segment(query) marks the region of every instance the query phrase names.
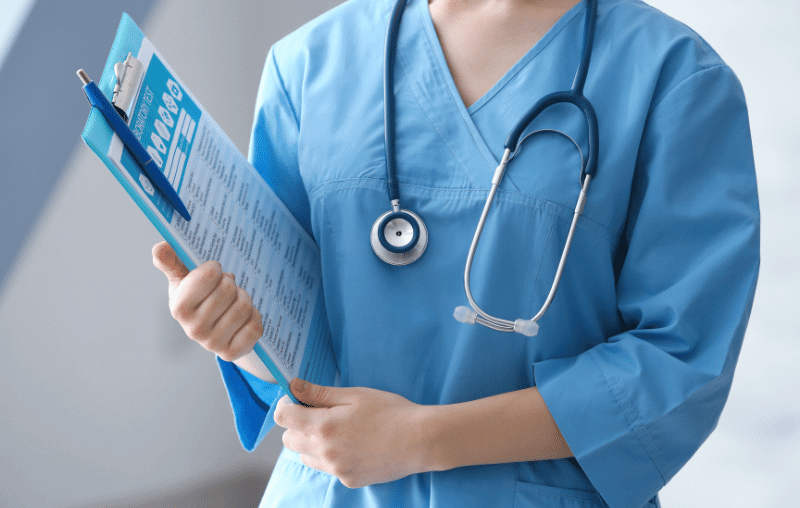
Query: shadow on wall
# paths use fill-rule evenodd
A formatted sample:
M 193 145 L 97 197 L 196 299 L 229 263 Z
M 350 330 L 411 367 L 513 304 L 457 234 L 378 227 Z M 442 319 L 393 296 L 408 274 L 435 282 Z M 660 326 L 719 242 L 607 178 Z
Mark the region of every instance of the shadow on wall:
M 35 2 L 0 71 L 0 109 L 3 119 L 0 123 L 0 151 L 2 155 L 4 184 L 0 186 L 0 216 L 14 218 L 0 225 L 3 237 L 0 247 L 0 290 L 25 240 L 36 225 L 37 218 L 64 169 L 64 164 L 74 149 L 87 115 L 87 103 L 82 97 L 75 71 L 84 67 L 90 75 L 99 78 L 121 13 L 125 10 L 137 19 L 144 20 L 157 2 L 153 0 L 130 2 L 122 0 L 106 0 L 90 3 L 91 8 L 81 7 L 71 2 Z M 41 140 L 46 140 L 47 150 L 40 149 Z M 0 17 L 5 15 L 4 9 L 0 1 Z M 19 100 L 36 96 L 37 100 Z M 4 168 L 18 168 L 12 172 Z M 48 121 L 31 121 L 44 118 Z
M 84 505 L 75 508 L 170 508 L 176 507 L 189 508 L 216 508 L 220 507 L 233 508 L 252 508 L 258 506 L 269 478 L 260 471 L 252 470 L 224 478 L 218 479 L 204 486 L 196 484 L 190 484 L 180 489 L 149 494 L 129 499 L 122 499 L 112 500 L 98 504 Z

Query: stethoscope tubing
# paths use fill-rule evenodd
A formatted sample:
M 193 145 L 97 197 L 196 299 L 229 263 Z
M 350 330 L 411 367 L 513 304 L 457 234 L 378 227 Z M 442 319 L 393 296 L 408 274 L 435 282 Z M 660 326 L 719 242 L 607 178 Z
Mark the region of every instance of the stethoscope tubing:
M 519 136 L 536 117 L 548 108 L 556 104 L 571 103 L 581 110 L 587 121 L 588 155 L 581 168 L 581 182 L 586 174 L 593 176 L 597 169 L 599 128 L 597 117 L 593 107 L 587 98 L 573 89 L 569 91 L 556 92 L 542 98 L 518 123 L 508 136 L 504 148 L 515 152 L 519 148 L 518 143 Z
M 493 183 L 470 247 L 465 267 L 464 278 L 465 292 L 470 305 L 477 314 L 475 322 L 498 331 L 509 332 L 517 331 L 519 320 L 512 321 L 494 317 L 482 310 L 473 297 L 470 287 L 470 274 L 475 253 L 498 186 Z M 567 237 L 551 287 L 543 305 L 534 317 L 529 320 L 536 322 L 543 316 L 550 306 L 554 298 L 562 276 L 580 216 L 584 208 L 591 175 L 585 175 L 583 180 L 579 197 L 573 215 Z M 507 149 L 501 166 L 505 165 L 509 153 Z
M 387 169 L 387 185 L 390 203 L 395 211 L 399 210 L 399 187 L 396 175 L 395 122 L 394 71 L 394 61 L 396 54 L 396 48 L 401 20 L 407 0 L 398 0 L 394 7 L 385 43 L 384 60 L 384 81 L 383 85 L 384 99 L 385 154 Z
M 593 107 L 583 92 L 591 58 L 597 14 L 597 0 L 587 0 L 587 5 L 585 19 L 583 49 L 580 63 L 570 90 L 551 93 L 538 101 L 516 124 L 507 137 L 504 148 L 515 152 L 518 147 L 518 142 L 521 135 L 534 119 L 546 109 L 553 105 L 561 103 L 570 103 L 579 108 L 587 119 L 589 155 L 581 169 L 581 182 L 586 174 L 594 176 L 596 170 L 598 157 L 597 151 L 599 132 L 597 117 Z
M 464 282 L 465 292 L 471 308 L 476 313 L 472 321 L 498 331 L 507 332 L 519 332 L 529 336 L 538 332 L 538 324 L 528 333 L 520 331 L 529 324 L 520 319 L 512 321 L 491 316 L 478 305 L 470 290 L 470 274 L 476 250 L 489 212 L 508 162 L 519 149 L 519 138 L 528 126 L 545 110 L 551 106 L 562 103 L 571 103 L 580 109 L 587 120 L 588 156 L 585 160 L 581 156 L 581 189 L 553 282 L 543 305 L 533 318 L 526 320 L 536 324 L 549 308 L 554 298 L 562 276 L 580 216 L 583 212 L 589 184 L 597 168 L 599 130 L 597 116 L 590 102 L 583 94 L 583 90 L 589 67 L 597 15 L 597 0 L 587 0 L 582 57 L 571 90 L 551 93 L 538 101 L 517 123 L 508 136 L 504 148 L 504 154 L 492 180 L 492 184 L 470 247 L 464 273 Z M 571 139 L 565 134 L 555 131 Z
M 456 308 L 456 318 L 464 322 L 481 324 L 498 331 L 521 333 L 528 336 L 536 335 L 538 328 L 537 322 L 544 314 L 552 303 L 561 279 L 580 216 L 585 205 L 588 186 L 597 169 L 599 132 L 597 116 L 589 100 L 583 95 L 583 91 L 590 63 L 597 15 L 597 0 L 587 0 L 581 59 L 571 89 L 552 93 L 539 100 L 516 124 L 507 137 L 501 162 L 495 171 L 486 201 L 468 253 L 464 274 L 464 283 L 466 295 L 472 310 L 462 307 Z M 581 189 L 565 243 L 548 296 L 537 314 L 529 320 L 519 319 L 512 321 L 494 317 L 482 310 L 473 297 L 470 287 L 470 274 L 478 244 L 490 210 L 507 165 L 520 148 L 520 137 L 530 124 L 548 107 L 561 103 L 571 103 L 581 110 L 587 120 L 588 154 L 585 160 L 581 152 Z M 399 0 L 395 3 L 385 41 L 384 64 L 384 108 L 385 150 L 387 173 L 387 188 L 392 209 L 394 214 L 411 214 L 400 209 L 398 182 L 396 176 L 395 126 L 394 63 L 401 19 L 408 0 Z M 394 249 L 376 247 L 374 240 L 373 248 L 380 258 L 391 264 L 406 264 L 395 260 L 392 256 Z M 372 236 L 385 233 L 381 230 L 381 215 L 373 227 Z M 560 131 L 554 131 L 569 138 L 580 150 L 580 146 L 572 138 Z M 423 246 L 409 262 L 417 258 L 425 250 Z M 419 228 L 425 228 L 420 219 Z M 540 131 L 527 135 L 523 140 Z

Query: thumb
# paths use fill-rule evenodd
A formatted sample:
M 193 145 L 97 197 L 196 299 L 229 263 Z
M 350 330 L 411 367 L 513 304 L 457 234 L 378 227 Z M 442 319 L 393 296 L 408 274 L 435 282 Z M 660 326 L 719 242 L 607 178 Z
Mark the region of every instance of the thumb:
M 324 407 L 331 407 L 344 404 L 345 389 L 325 386 L 314 384 L 303 380 L 299 378 L 296 378 L 291 381 L 290 386 L 292 392 L 297 399 L 310 406 L 319 408 Z
M 170 286 L 170 290 L 174 290 L 189 272 L 189 271 L 178 257 L 174 250 L 166 241 L 162 241 L 154 246 L 152 250 L 153 260 L 153 264 L 166 275 Z

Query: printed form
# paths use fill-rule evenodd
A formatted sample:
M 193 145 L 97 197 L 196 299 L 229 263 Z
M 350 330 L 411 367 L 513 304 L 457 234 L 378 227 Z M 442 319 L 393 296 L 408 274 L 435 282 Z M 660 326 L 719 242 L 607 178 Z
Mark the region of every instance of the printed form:
M 258 341 L 286 381 L 299 376 L 311 380 L 322 374 L 313 371 L 329 370 L 331 350 L 317 335 L 327 333 L 321 286 L 320 253 L 314 241 L 230 140 L 166 65 L 152 44 L 145 37 L 136 57 L 146 69 L 136 99 L 128 112 L 130 127 L 174 187 L 190 213 L 191 221 L 185 221 L 152 185 L 114 134 L 107 155 L 140 196 L 144 203 L 196 266 L 208 260 L 218 260 L 225 271 L 234 273 L 237 284 L 247 292 L 262 315 L 264 333 Z M 310 333 L 318 343 L 307 348 Z

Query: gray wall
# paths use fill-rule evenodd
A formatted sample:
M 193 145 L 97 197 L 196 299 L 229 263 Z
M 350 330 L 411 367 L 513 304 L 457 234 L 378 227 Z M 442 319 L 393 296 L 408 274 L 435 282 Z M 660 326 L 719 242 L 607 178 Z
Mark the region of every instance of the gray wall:
M 99 77 L 122 10 L 128 10 L 239 148 L 246 151 L 256 89 L 267 48 L 276 39 L 337 2 L 333 0 L 224 2 L 208 0 L 49 2 L 38 0 L 0 71 L 0 275 L 0 385 L 0 506 L 254 506 L 280 447 L 280 432 L 274 431 L 254 454 L 243 452 L 236 438 L 228 404 L 212 356 L 185 338 L 167 311 L 166 279 L 150 265 L 150 248 L 160 238 L 108 172 L 78 138 L 89 109 L 73 71 L 83 66 L 93 78 Z M 800 300 L 800 229 L 797 224 L 800 178 L 793 149 L 800 137 L 800 103 L 788 99 L 800 86 L 800 48 L 793 34 L 800 21 L 796 0 L 654 0 L 650 3 L 683 20 L 703 35 L 735 69 L 744 86 L 750 108 L 763 215 L 762 268 L 756 302 L 730 398 L 718 428 L 692 460 L 663 491 L 664 507 L 775 507 L 796 505 L 795 479 L 800 477 L 800 392 L 795 373 L 800 357 L 800 326 L 794 317 Z

